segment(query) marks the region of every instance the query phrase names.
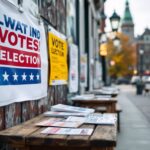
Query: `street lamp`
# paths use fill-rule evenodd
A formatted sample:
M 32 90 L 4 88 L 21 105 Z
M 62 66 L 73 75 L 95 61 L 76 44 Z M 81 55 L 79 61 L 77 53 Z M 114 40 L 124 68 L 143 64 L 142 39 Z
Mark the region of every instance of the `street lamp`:
M 114 9 L 114 12 L 112 16 L 110 18 L 111 27 L 113 32 L 117 32 L 118 30 L 119 25 L 120 21 L 120 17 L 115 11 Z
M 102 33 L 101 36 L 101 40 L 100 40 L 101 42 L 100 51 L 102 66 L 102 71 L 103 69 L 102 74 L 102 78 L 105 85 L 107 85 L 107 63 L 106 59 L 107 53 L 107 48 L 106 41 L 107 43 L 107 38 L 106 34 L 109 32 L 105 33 Z M 113 35 L 115 31 L 115 38 L 113 38 L 114 44 L 115 47 L 119 47 L 120 41 L 120 40 L 117 36 L 116 38 L 116 33 L 118 30 L 119 25 L 120 21 L 120 16 L 114 11 L 113 15 L 109 18 L 110 20 L 112 31 L 108 33 L 112 33 L 113 31 Z
M 108 19 L 110 19 L 111 27 L 113 32 L 117 32 L 118 30 L 119 25 L 120 21 L 120 16 L 116 13 L 115 9 L 114 12 L 110 18 Z M 115 47 L 119 47 L 120 43 L 120 39 L 115 35 L 115 37 L 113 41 Z

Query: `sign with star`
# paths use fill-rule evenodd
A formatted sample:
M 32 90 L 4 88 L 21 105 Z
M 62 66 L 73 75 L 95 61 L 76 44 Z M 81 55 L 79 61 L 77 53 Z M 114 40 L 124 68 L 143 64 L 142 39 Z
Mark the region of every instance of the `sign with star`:
M 11 7 L 11 3 L 5 1 L 0 1 L 0 59 L 0 93 L 1 97 L 0 102 L 0 106 L 15 102 L 27 100 L 34 100 L 43 97 L 47 95 L 47 65 L 48 67 L 47 58 L 47 54 L 46 41 L 44 27 L 42 21 L 39 25 L 39 20 L 30 15 L 24 9 L 24 13 L 20 13 L 15 7 Z

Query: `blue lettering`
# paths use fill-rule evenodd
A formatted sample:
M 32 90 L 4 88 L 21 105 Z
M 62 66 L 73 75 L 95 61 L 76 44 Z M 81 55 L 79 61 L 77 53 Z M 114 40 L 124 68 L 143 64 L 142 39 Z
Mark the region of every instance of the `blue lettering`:
M 23 33 L 22 26 L 21 28 L 21 24 L 18 20 L 15 30 L 16 31 L 21 31 L 19 32 Z
M 24 31 L 23 31 L 25 35 L 26 33 L 27 25 L 22 23 L 22 24 Z
M 40 39 L 40 31 L 32 27 L 30 27 L 30 36 L 34 38 Z
M 6 27 L 9 28 L 10 27 L 13 31 L 14 29 L 16 20 L 15 22 L 15 20 L 10 18 L 11 17 L 6 17 L 8 16 L 4 15 L 4 19 Z
M 26 24 L 19 22 L 21 21 L 15 21 L 17 20 L 10 18 L 12 17 L 6 17 L 8 16 L 4 15 L 5 26 L 8 28 L 13 29 L 11 30 L 20 31 L 18 32 L 26 34 L 27 30 L 27 26 L 28 27 Z

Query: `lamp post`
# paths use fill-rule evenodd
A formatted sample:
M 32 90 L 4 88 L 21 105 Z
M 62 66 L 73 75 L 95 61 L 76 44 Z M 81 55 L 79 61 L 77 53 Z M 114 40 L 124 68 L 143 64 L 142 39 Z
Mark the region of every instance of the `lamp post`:
M 144 50 L 140 49 L 139 51 L 140 57 L 140 77 L 142 81 L 143 71 L 143 58 Z
M 115 9 L 114 12 L 110 18 L 111 27 L 113 32 L 117 32 L 118 30 L 119 25 L 120 21 L 120 16 L 116 13 Z
M 102 34 L 101 37 L 101 42 L 100 51 L 102 66 L 102 71 L 103 69 L 102 74 L 102 79 L 105 85 L 107 85 L 107 63 L 106 58 L 107 54 L 107 47 L 106 44 L 105 45 L 105 46 L 104 45 L 104 42 L 107 42 L 107 38 L 105 34 Z M 112 30 L 112 32 L 114 32 L 116 33 L 118 30 L 119 25 L 120 21 L 120 17 L 114 10 L 114 12 L 110 18 L 109 17 L 110 21 Z M 118 39 L 115 34 L 114 42 L 114 44 L 117 44 L 114 46 L 118 46 L 120 43 L 119 37 Z M 105 47 L 106 47 L 105 49 L 104 47 Z
M 104 83 L 104 85 L 107 85 L 107 68 L 106 63 L 107 49 L 107 44 L 105 43 L 101 43 L 100 49 L 100 53 L 102 66 L 102 79 Z
M 137 95 L 141 95 L 143 93 L 144 83 L 142 82 L 143 68 L 143 58 L 144 50 L 140 49 L 139 52 L 139 60 L 140 60 L 139 64 L 139 68 L 140 80 L 136 82 L 137 92 L 136 91 Z
M 111 17 L 109 18 L 110 20 L 112 31 L 115 32 L 116 35 L 117 30 L 118 31 L 120 20 L 120 16 L 116 13 L 115 9 Z M 115 38 L 114 38 L 113 42 L 115 47 L 119 47 L 120 43 L 120 39 L 115 35 Z

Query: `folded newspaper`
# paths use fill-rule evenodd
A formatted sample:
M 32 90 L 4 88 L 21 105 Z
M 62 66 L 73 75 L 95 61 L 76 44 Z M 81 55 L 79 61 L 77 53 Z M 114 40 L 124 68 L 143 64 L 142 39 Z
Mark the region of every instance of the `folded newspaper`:
M 60 112 L 52 111 L 48 111 L 44 113 L 44 116 L 59 117 L 63 117 L 74 116 L 79 116 L 84 117 L 82 116 L 86 116 L 90 113 L 78 113 L 64 112 Z
M 116 114 L 112 114 L 108 113 L 104 114 L 92 113 L 94 114 L 91 114 L 86 117 L 79 117 L 71 116 L 66 119 L 66 121 L 71 121 L 76 122 L 74 121 L 80 122 L 78 121 L 83 122 L 88 124 L 92 124 L 107 125 L 114 125 L 116 123 L 117 119 Z
M 67 105 L 62 104 L 59 104 L 55 105 L 51 107 L 51 111 L 55 111 L 66 112 L 71 112 L 74 113 L 72 112 L 77 113 L 88 113 L 89 114 L 94 112 L 95 110 L 90 108 L 78 107 Z
M 68 135 L 91 135 L 93 131 L 93 129 L 89 128 L 74 128 L 76 129 L 72 128 L 61 128 L 53 127 L 49 127 L 45 129 L 40 133 L 47 134 L 53 134 Z
M 74 122 L 60 121 L 54 121 L 56 122 L 49 120 L 46 120 L 42 121 L 38 123 L 34 124 L 37 126 L 48 126 L 57 127 L 72 128 L 76 128 L 83 124 L 83 122 L 79 122 L 79 121 Z

